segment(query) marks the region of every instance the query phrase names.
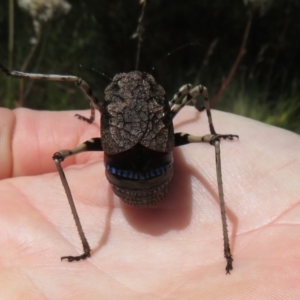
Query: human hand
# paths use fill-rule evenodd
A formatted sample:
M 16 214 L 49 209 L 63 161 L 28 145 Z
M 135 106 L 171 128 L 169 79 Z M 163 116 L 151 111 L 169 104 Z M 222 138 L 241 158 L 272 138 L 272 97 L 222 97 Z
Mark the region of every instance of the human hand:
M 223 256 L 223 242 L 220 211 L 218 200 L 214 151 L 213 146 L 206 144 L 192 144 L 174 149 L 174 176 L 171 188 L 165 199 L 158 206 L 147 208 L 135 208 L 122 203 L 112 192 L 104 174 L 103 153 L 84 153 L 67 159 L 63 164 L 85 233 L 92 249 L 92 257 L 83 261 L 71 263 L 59 260 L 61 256 L 82 254 L 81 245 L 67 199 L 52 159 L 52 154 L 58 150 L 72 148 L 92 137 L 100 137 L 98 122 L 91 125 L 73 118 L 74 112 L 39 112 L 25 109 L 9 110 L 0 108 L 0 179 L 0 244 L 1 250 L 0 263 L 1 299 L 136 299 L 247 299 L 252 298 L 275 299 L 298 299 L 300 292 L 300 217 L 300 140 L 299 135 L 245 118 L 216 111 L 211 112 L 217 133 L 239 134 L 240 140 L 222 140 L 221 149 L 223 180 L 232 253 L 234 260 L 231 275 L 225 275 L 226 262 Z M 185 107 L 175 119 L 175 131 L 200 135 L 208 133 L 208 123 L 204 113 L 200 114 L 191 107 Z

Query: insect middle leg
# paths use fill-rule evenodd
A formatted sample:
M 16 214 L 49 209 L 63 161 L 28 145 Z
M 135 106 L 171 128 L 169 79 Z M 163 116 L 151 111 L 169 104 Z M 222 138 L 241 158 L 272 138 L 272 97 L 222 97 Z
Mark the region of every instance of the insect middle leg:
M 74 260 L 78 261 L 85 258 L 90 257 L 90 252 L 91 250 L 87 240 L 84 233 L 76 208 L 71 191 L 64 172 L 62 168 L 61 163 L 64 159 L 68 157 L 82 152 L 91 151 L 103 151 L 101 140 L 101 138 L 94 138 L 85 142 L 77 147 L 73 149 L 67 150 L 62 150 L 57 152 L 52 156 L 59 174 L 68 199 L 69 204 L 76 224 L 83 247 L 83 254 L 76 256 L 65 256 L 61 257 L 61 260 L 66 259 L 70 262 L 74 261 Z
M 1 64 L 0 65 L 0 69 L 8 76 L 15 78 L 24 79 L 41 80 L 54 81 L 58 82 L 61 81 L 68 82 L 72 82 L 79 87 L 88 98 L 89 98 L 90 102 L 91 114 L 89 118 L 76 114 L 75 116 L 82 120 L 83 120 L 89 123 L 93 122 L 95 118 L 95 109 L 100 111 L 100 102 L 94 94 L 88 83 L 81 78 L 76 76 L 70 75 L 45 74 L 35 73 L 31 73 L 15 71 L 14 70 L 10 71 Z

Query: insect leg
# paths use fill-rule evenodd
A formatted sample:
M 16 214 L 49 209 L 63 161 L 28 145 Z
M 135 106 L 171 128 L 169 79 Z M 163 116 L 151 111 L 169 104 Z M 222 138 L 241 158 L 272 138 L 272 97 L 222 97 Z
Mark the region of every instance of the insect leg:
M 59 81 L 72 82 L 80 88 L 83 92 L 90 100 L 91 114 L 89 118 L 76 114 L 75 116 L 82 120 L 83 120 L 89 123 L 93 122 L 95 118 L 95 109 L 100 110 L 100 103 L 96 96 L 94 95 L 92 90 L 88 84 L 81 78 L 76 76 L 68 75 L 47 74 L 33 73 L 21 72 L 12 70 L 12 72 L 6 68 L 0 63 L 0 68 L 6 75 L 14 78 L 25 79 L 40 80 L 55 81 Z
M 226 259 L 227 263 L 225 270 L 226 270 L 226 274 L 230 274 L 230 271 L 233 269 L 232 264 L 233 260 L 230 248 L 230 243 L 228 233 L 226 214 L 225 202 L 224 195 L 222 177 L 221 164 L 220 145 L 220 141 L 221 140 L 217 139 L 210 143 L 215 147 L 216 169 L 218 188 L 220 202 L 220 206 L 222 223 L 223 234 L 224 244 L 224 255 Z
M 172 108 L 174 104 L 178 102 L 181 97 L 186 95 L 191 89 L 193 86 L 190 84 L 186 84 L 182 86 L 169 102 L 169 106 Z
M 233 140 L 232 139 L 239 136 L 235 135 L 227 134 L 229 135 L 214 134 L 210 134 L 202 136 L 195 136 L 185 133 L 175 133 L 175 146 L 180 146 L 191 143 L 200 143 L 202 142 L 209 143 L 215 147 L 216 167 L 217 178 L 218 186 L 218 190 L 220 202 L 221 215 L 222 223 L 223 234 L 224 244 L 224 255 L 227 261 L 227 264 L 225 269 L 227 274 L 233 269 L 232 264 L 233 260 L 230 248 L 226 216 L 225 204 L 223 188 L 222 177 L 221 165 L 220 148 L 220 138 Z
M 216 134 L 216 132 L 213 125 L 210 107 L 207 88 L 203 85 L 199 85 L 190 90 L 184 98 L 181 104 L 175 104 L 171 107 L 172 113 L 174 118 L 179 111 L 186 105 L 191 101 L 193 101 L 195 107 L 198 111 L 202 111 L 205 109 L 207 114 L 209 125 L 210 130 L 211 134 Z M 200 94 L 202 94 L 204 98 L 204 106 L 199 106 L 199 105 L 196 99 Z
M 85 258 L 90 257 L 90 252 L 91 250 L 87 240 L 84 233 L 76 208 L 71 192 L 70 188 L 61 165 L 61 162 L 66 158 L 72 155 L 87 151 L 103 151 L 101 140 L 101 138 L 94 138 L 87 141 L 75 148 L 70 150 L 62 150 L 56 153 L 52 156 L 59 174 L 68 199 L 68 200 L 78 231 L 83 247 L 83 254 L 78 256 L 65 256 L 61 257 L 61 260 L 66 259 L 70 262 L 74 261 L 74 260 L 78 261 Z

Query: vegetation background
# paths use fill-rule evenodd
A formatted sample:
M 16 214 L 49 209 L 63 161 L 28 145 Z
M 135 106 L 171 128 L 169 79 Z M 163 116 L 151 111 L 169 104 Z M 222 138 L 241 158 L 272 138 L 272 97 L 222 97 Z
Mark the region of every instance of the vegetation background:
M 150 72 L 165 89 L 169 98 L 185 83 L 202 84 L 208 87 L 213 106 L 218 109 L 243 115 L 300 133 L 300 0 L 294 0 L 187 0 L 183 1 L 148 0 L 143 21 L 144 28 L 139 70 Z M 134 70 L 137 50 L 137 39 L 130 38 L 136 30 L 142 7 L 138 0 L 73 0 L 67 12 L 46 18 L 47 9 L 37 9 L 35 13 L 22 9 L 17 5 L 30 0 L 15 2 L 9 0 L 0 2 L 0 51 L 1 63 L 9 68 L 31 72 L 81 75 L 91 86 L 101 100 L 103 96 L 103 90 L 109 84 L 109 79 L 85 68 L 94 68 L 112 77 L 117 73 Z M 70 84 L 50 82 L 34 82 L 15 80 L 0 74 L 0 105 L 12 108 L 18 106 L 23 106 L 38 109 L 60 110 L 88 108 L 88 101 L 74 85 Z M 47 2 L 49 7 L 51 1 L 33 0 L 37 8 L 38 3 Z M 176 49 L 172 55 L 166 55 Z M 181 47 L 190 43 L 194 45 Z

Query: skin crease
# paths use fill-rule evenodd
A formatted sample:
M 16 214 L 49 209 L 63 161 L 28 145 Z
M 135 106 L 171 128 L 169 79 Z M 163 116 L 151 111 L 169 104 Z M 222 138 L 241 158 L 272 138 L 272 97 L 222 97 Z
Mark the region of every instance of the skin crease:
M 77 255 L 82 253 L 81 245 L 63 188 L 52 160 L 53 153 L 61 149 L 72 148 L 90 138 L 99 136 L 99 122 L 90 125 L 73 117 L 76 112 L 39 112 L 26 109 L 11 110 L 0 108 L 0 179 L 0 267 L 1 299 L 131 299 L 246 299 L 299 299 L 300 289 L 300 136 L 294 133 L 238 116 L 213 110 L 212 115 L 217 133 L 240 135 L 240 139 L 232 141 L 222 140 L 221 145 L 223 180 L 233 258 L 233 270 L 230 275 L 225 275 L 221 222 L 217 191 L 214 150 L 209 144 L 192 144 L 174 150 L 175 170 L 172 186 L 166 198 L 157 206 L 149 208 L 134 208 L 122 203 L 112 192 L 104 176 L 103 153 L 84 153 L 67 159 L 63 164 L 87 238 L 92 249 L 92 257 L 84 261 L 70 263 L 59 260 L 62 255 Z M 175 119 L 175 131 L 201 135 L 209 133 L 206 114 L 197 112 L 193 107 L 185 107 Z M 80 112 L 88 117 L 88 111 Z

